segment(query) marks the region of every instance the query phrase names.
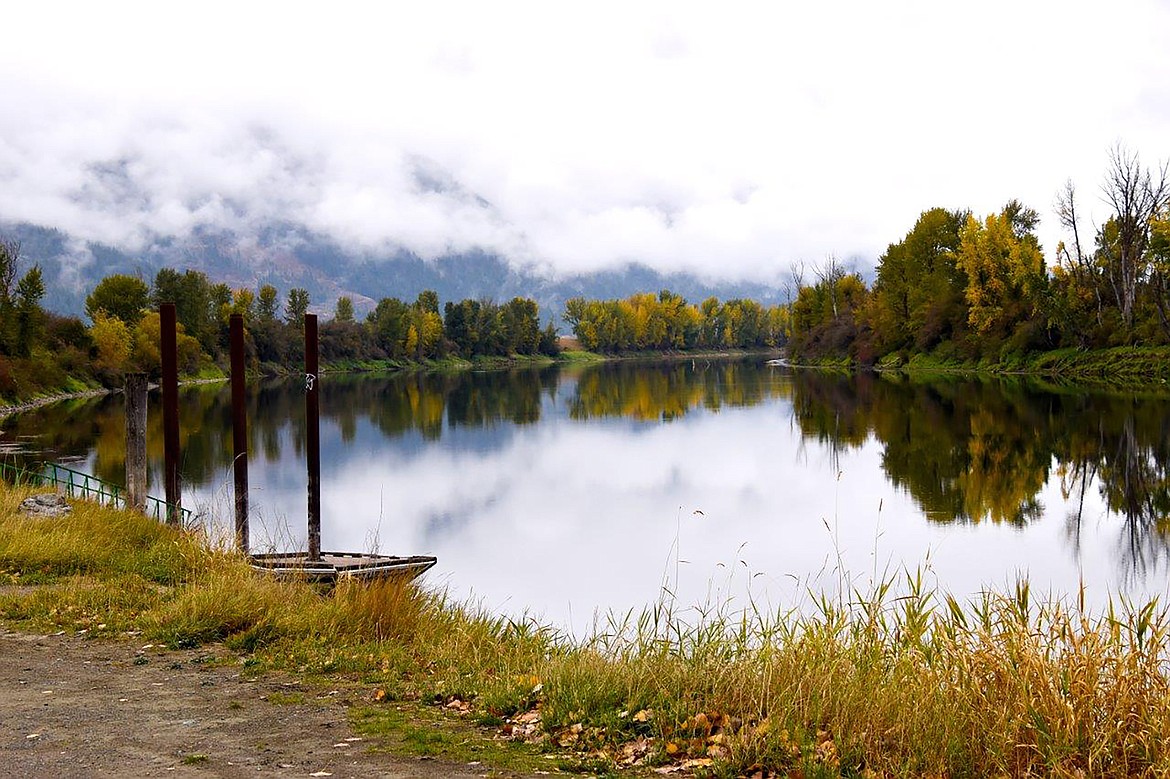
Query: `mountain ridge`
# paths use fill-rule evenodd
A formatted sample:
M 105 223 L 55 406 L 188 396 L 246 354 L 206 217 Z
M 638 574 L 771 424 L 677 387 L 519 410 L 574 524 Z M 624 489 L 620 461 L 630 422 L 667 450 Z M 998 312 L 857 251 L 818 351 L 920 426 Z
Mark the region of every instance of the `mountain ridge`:
M 769 305 L 785 301 L 786 291 L 778 286 L 748 281 L 735 282 L 707 280 L 688 272 L 663 273 L 635 261 L 618 268 L 560 276 L 545 275 L 534 269 L 516 268 L 498 255 L 480 251 L 459 252 L 428 260 L 404 249 L 357 253 L 332 240 L 289 225 L 271 225 L 250 235 L 201 228 L 185 239 L 162 238 L 142 251 L 132 252 L 95 241 L 81 239 L 52 227 L 23 222 L 0 224 L 0 234 L 21 241 L 22 269 L 39 264 L 46 282 L 45 308 L 63 314 L 83 315 L 85 297 L 102 278 L 117 273 L 138 276 L 149 284 L 161 267 L 204 272 L 212 282 L 253 289 L 267 283 L 277 288 L 282 299 L 289 289 L 299 287 L 309 291 L 312 310 L 329 316 L 339 296 L 350 296 L 360 317 L 387 296 L 412 301 L 423 289 L 435 290 L 442 302 L 468 299 L 492 299 L 499 303 L 520 295 L 537 301 L 545 321 L 554 316 L 558 324 L 566 299 L 576 296 L 597 299 L 623 298 L 635 293 L 669 289 L 695 303 L 712 295 L 722 300 L 748 297 Z

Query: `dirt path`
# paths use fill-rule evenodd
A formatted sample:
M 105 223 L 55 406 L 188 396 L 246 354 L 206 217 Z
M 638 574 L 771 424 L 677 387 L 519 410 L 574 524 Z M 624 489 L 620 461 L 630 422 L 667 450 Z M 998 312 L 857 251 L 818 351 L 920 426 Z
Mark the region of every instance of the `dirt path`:
M 347 723 L 346 708 L 353 694 L 345 691 L 311 691 L 278 679 L 251 681 L 240 676 L 240 665 L 212 662 L 223 650 L 162 651 L 139 644 L 88 641 L 72 636 L 41 636 L 13 633 L 0 628 L 0 763 L 7 775 L 29 777 L 306 777 L 311 776 L 428 778 L 482 776 L 469 767 L 370 752 L 369 743 L 357 738 Z M 275 703 L 303 698 L 301 703 Z

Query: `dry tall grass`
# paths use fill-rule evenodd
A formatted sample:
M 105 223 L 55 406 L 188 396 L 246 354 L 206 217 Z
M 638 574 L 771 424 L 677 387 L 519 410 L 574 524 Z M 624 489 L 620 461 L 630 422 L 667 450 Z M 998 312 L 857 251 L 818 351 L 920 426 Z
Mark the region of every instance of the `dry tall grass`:
M 484 719 L 498 724 L 535 709 L 549 742 L 608 754 L 615 764 L 691 761 L 716 775 L 891 776 L 1158 776 L 1170 774 L 1170 657 L 1166 611 L 1155 604 L 1120 604 L 1103 613 L 1089 614 L 1078 601 L 1033 603 L 1026 583 L 968 604 L 923 589 L 920 576 L 910 576 L 895 596 L 892 580 L 849 599 L 821 599 L 815 614 L 789 614 L 675 609 L 668 602 L 609 622 L 584 641 L 571 639 L 532 621 L 500 619 L 407 583 L 343 584 L 329 594 L 303 583 L 280 582 L 252 571 L 242 559 L 134 515 L 79 503 L 73 515 L 63 520 L 30 520 L 14 513 L 25 491 L 0 487 L 0 580 L 46 582 L 46 586 L 0 593 L 0 617 L 19 624 L 118 633 L 133 629 L 180 647 L 219 639 L 253 656 L 258 664 L 319 673 L 355 672 L 395 696 L 469 701 Z

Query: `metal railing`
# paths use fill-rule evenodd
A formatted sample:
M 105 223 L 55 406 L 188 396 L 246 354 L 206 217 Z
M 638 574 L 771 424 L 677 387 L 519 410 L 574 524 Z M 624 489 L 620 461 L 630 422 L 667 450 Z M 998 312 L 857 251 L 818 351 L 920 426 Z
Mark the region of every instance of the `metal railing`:
M 40 463 L 34 466 L 35 470 L 20 467 L 10 463 L 0 462 L 0 477 L 18 486 L 56 486 L 69 497 L 91 500 L 118 508 L 127 508 L 127 501 L 124 488 L 93 476 L 56 463 Z M 167 518 L 171 506 L 164 500 L 149 495 L 145 497 L 147 515 L 161 521 Z M 183 524 L 187 526 L 192 516 L 191 510 L 180 507 L 173 507 L 178 509 Z

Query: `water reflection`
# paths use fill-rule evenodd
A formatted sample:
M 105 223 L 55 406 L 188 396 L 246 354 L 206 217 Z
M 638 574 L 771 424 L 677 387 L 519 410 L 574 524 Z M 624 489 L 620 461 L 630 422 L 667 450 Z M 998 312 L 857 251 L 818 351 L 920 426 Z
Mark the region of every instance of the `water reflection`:
M 326 377 L 322 385 L 323 532 L 327 546 L 438 554 L 451 586 L 513 611 L 531 607 L 565 618 L 566 606 L 586 617 L 596 607 L 638 606 L 657 598 L 664 584 L 681 597 L 698 599 L 729 571 L 749 571 L 770 598 L 812 578 L 930 563 L 946 588 L 972 592 L 1026 570 L 1038 582 L 1069 593 L 1083 580 L 1098 591 L 1158 592 L 1170 563 L 1170 402 L 1165 398 L 1082 393 L 1026 381 L 911 381 L 890 376 L 791 372 L 754 363 L 685 361 L 650 364 L 625 363 L 477 373 Z M 305 508 L 303 390 L 292 381 L 263 383 L 248 395 L 254 537 L 281 548 L 302 545 Z M 2 443 L 18 442 L 33 457 L 71 460 L 110 482 L 123 481 L 123 421 L 120 397 L 57 404 L 3 421 Z M 227 385 L 184 388 L 180 419 L 186 501 L 224 518 L 230 513 L 231 418 Z M 148 431 L 152 490 L 161 491 L 162 414 L 152 405 Z

